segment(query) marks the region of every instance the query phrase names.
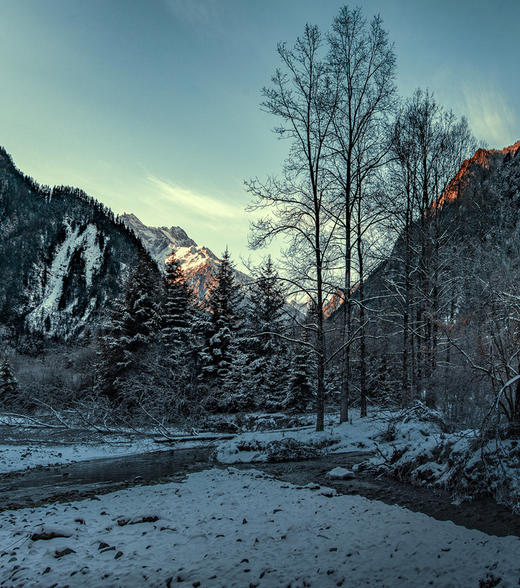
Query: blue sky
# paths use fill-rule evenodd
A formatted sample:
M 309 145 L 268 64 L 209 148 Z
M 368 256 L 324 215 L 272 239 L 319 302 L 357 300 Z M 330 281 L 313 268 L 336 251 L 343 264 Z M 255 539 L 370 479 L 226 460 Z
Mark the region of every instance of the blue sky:
M 0 105 L 0 142 L 12 155 L 17 166 L 43 183 L 79 186 L 117 211 L 133 212 L 149 225 L 181 225 L 192 238 L 220 253 L 228 243 L 233 257 L 247 256 L 248 216 L 243 210 L 249 199 L 242 186 L 243 179 L 278 172 L 287 147 L 270 133 L 275 121 L 259 110 L 260 92 L 277 64 L 276 43 L 283 40 L 292 43 L 308 21 L 326 29 L 344 2 L 330 0 L 63 0 L 0 0 L 0 50 L 2 55 Z M 359 3 L 368 17 L 379 11 L 395 45 L 398 62 L 398 87 L 405 96 L 418 86 L 430 88 L 444 105 L 468 117 L 476 135 L 491 147 L 503 147 L 520 139 L 520 81 L 517 50 L 520 1 L 504 0 L 496 4 L 486 1 L 366 0 Z

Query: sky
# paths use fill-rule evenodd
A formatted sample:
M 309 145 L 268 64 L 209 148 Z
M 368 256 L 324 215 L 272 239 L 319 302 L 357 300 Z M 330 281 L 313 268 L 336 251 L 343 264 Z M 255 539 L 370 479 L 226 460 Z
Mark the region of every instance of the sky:
M 244 179 L 279 173 L 288 146 L 273 135 L 274 119 L 260 110 L 261 92 L 278 63 L 275 44 L 280 41 L 294 42 L 307 21 L 326 30 L 345 1 L 325 0 L 69 0 L 0 0 L 0 143 L 11 154 L 17 167 L 45 185 L 76 185 L 120 213 L 132 212 L 148 225 L 182 226 L 194 240 L 220 254 L 227 244 L 234 259 L 246 258 L 249 215 L 244 210 L 250 199 L 243 186 Z M 360 0 L 367 17 L 379 12 L 396 50 L 399 92 L 406 97 L 417 87 L 429 88 L 443 105 L 467 116 L 476 136 L 490 147 L 502 148 L 520 139 L 520 82 L 517 45 L 520 1 L 503 0 L 499 3 L 477 0 Z

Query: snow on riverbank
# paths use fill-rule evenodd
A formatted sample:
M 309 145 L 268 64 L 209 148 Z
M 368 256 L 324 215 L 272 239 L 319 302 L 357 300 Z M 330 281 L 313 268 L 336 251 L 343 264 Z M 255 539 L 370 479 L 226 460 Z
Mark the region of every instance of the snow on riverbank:
M 0 473 L 24 470 L 40 466 L 64 464 L 93 459 L 124 456 L 172 448 L 168 446 L 160 446 L 151 439 L 139 439 L 131 440 L 123 438 L 115 439 L 101 443 L 81 444 L 43 445 L 40 441 L 28 442 L 22 445 L 12 445 L 8 444 L 0 445 Z
M 330 453 L 357 451 L 372 452 L 365 461 L 356 467 L 378 473 L 383 473 L 419 486 L 436 487 L 451 491 L 463 500 L 482 495 L 490 495 L 516 512 L 520 512 L 520 442 L 516 440 L 488 441 L 483 445 L 477 431 L 471 430 L 447 433 L 443 425 L 441 414 L 418 403 L 413 407 L 404 411 L 373 413 L 366 418 L 354 417 L 351 423 L 336 424 L 331 420 L 323 432 L 316 433 L 312 427 L 290 430 L 244 433 L 219 445 L 216 454 L 217 460 L 226 464 L 307 459 Z
M 321 453 L 356 451 L 373 451 L 375 447 L 374 440 L 382 434 L 387 427 L 386 419 L 381 415 L 373 414 L 363 420 L 356 416 L 351 423 L 337 424 L 337 420 L 330 419 L 323 432 L 316 432 L 313 426 L 290 429 L 254 432 L 240 434 L 233 439 L 219 444 L 216 455 L 218 461 L 226 464 L 270 461 L 273 456 L 273 452 L 279 452 L 285 450 L 294 454 L 298 445 L 302 451 Z
M 460 500 L 475 498 L 481 495 L 492 495 L 498 503 L 507 505 L 513 512 L 520 513 L 520 442 L 514 439 L 482 441 L 474 430 L 468 430 L 455 433 L 438 435 L 427 435 L 417 443 L 417 439 L 393 440 L 380 445 L 378 449 L 378 455 L 358 467 L 377 473 L 384 473 L 416 485 L 445 489 L 454 492 Z
M 0 474 L 23 471 L 33 468 L 54 465 L 63 465 L 75 462 L 114 457 L 122 457 L 139 454 L 181 448 L 185 449 L 212 444 L 220 434 L 185 432 L 175 428 L 165 432 L 170 436 L 170 441 L 154 430 L 130 431 L 121 430 L 108 433 L 103 433 L 92 430 L 68 428 L 55 429 L 38 426 L 29 427 L 30 421 L 21 418 L 17 420 L 0 416 Z
M 364 585 L 405 586 L 478 586 L 480 580 L 492 577 L 503 580 L 499 586 L 517 586 L 520 576 L 520 540 L 515 537 L 497 538 L 393 506 L 355 496 L 332 496 L 325 490 L 298 489 L 254 470 L 239 471 L 232 468 L 191 474 L 184 483 L 137 487 L 101 496 L 96 500 L 50 505 L 39 508 L 0 513 L 0 586 L 46 585 L 93 586 L 166 586 L 170 585 L 205 586 L 359 586 Z M 65 536 L 46 540 L 52 533 Z

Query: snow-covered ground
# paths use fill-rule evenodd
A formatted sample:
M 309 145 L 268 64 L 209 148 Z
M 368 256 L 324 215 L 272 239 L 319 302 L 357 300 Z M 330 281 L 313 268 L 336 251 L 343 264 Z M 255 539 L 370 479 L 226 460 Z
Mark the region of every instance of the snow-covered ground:
M 83 501 L 0 513 L 0 586 L 171 586 L 364 586 L 479 586 L 479 581 L 492 578 L 501 579 L 500 586 L 517 586 L 520 578 L 520 540 L 515 537 L 497 538 L 393 506 L 355 496 L 336 496 L 326 489 L 295 488 L 254 470 L 242 471 L 231 468 L 225 470 L 214 469 L 190 475 L 185 482 L 134 488 Z M 66 536 L 51 539 L 37 538 L 53 533 Z
M 364 419 L 354 416 L 350 423 L 339 424 L 330 418 L 324 432 L 317 433 L 311 426 L 297 429 L 244 433 L 218 445 L 217 460 L 225 464 L 289 460 L 291 457 L 303 459 L 322 454 L 355 451 L 364 451 L 372 453 L 358 468 L 371 470 L 376 473 L 385 473 L 417 485 L 446 489 L 456 494 L 458 499 L 470 499 L 475 496 L 490 494 L 499 502 L 504 504 L 516 512 L 520 512 L 520 443 L 514 440 L 490 441 L 482 445 L 478 431 L 470 430 L 447 433 L 442 428 L 442 415 L 418 403 L 414 408 L 401 412 L 374 412 Z
M 292 417 L 290 421 L 294 428 L 269 429 L 288 420 L 284 415 L 250 415 L 242 420 L 250 427 L 263 429 L 239 434 L 229 440 L 217 443 L 216 456 L 220 463 L 226 464 L 307 459 L 330 453 L 353 452 L 367 452 L 366 460 L 357 467 L 380 473 L 386 473 L 417 485 L 436 487 L 451 491 L 460 499 L 489 493 L 516 512 L 520 512 L 520 448 L 517 441 L 511 440 L 498 443 L 493 440 L 482 447 L 477 431 L 470 430 L 448 433 L 442 428 L 442 415 L 419 404 L 402 412 L 373 411 L 363 420 L 356 414 L 349 423 L 338 424 L 338 415 L 328 414 L 325 431 L 318 433 L 308 424 L 310 416 Z M 181 442 L 182 431 L 172 429 L 166 433 L 179 439 L 175 444 L 157 444 L 152 431 L 142 431 L 147 437 L 131 436 L 128 430 L 126 434 L 98 436 L 99 442 L 41 443 L 42 437 L 25 442 L 0 441 L 0 474 L 40 466 L 54 465 L 99 458 L 124 456 L 179 447 L 187 448 L 209 443 L 205 439 L 219 434 L 205 432 L 198 436 L 199 441 Z M 11 417 L 10 426 L 27 427 L 27 422 L 14 422 Z M 187 436 L 192 439 L 195 434 L 192 430 Z M 0 415 L 0 425 L 5 424 Z M 28 440 L 32 436 L 28 428 Z

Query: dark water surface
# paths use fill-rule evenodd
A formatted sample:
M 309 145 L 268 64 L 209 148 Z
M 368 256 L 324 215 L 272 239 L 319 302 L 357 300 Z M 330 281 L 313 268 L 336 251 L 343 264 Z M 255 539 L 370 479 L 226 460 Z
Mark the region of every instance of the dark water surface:
M 170 481 L 176 477 L 184 478 L 186 474 L 207 468 L 213 448 L 209 446 L 190 449 L 176 449 L 129 456 L 97 459 L 58 466 L 51 466 L 10 474 L 0 475 L 0 511 L 9 508 L 17 508 L 36 505 L 57 500 L 69 500 L 137 484 L 155 483 Z

